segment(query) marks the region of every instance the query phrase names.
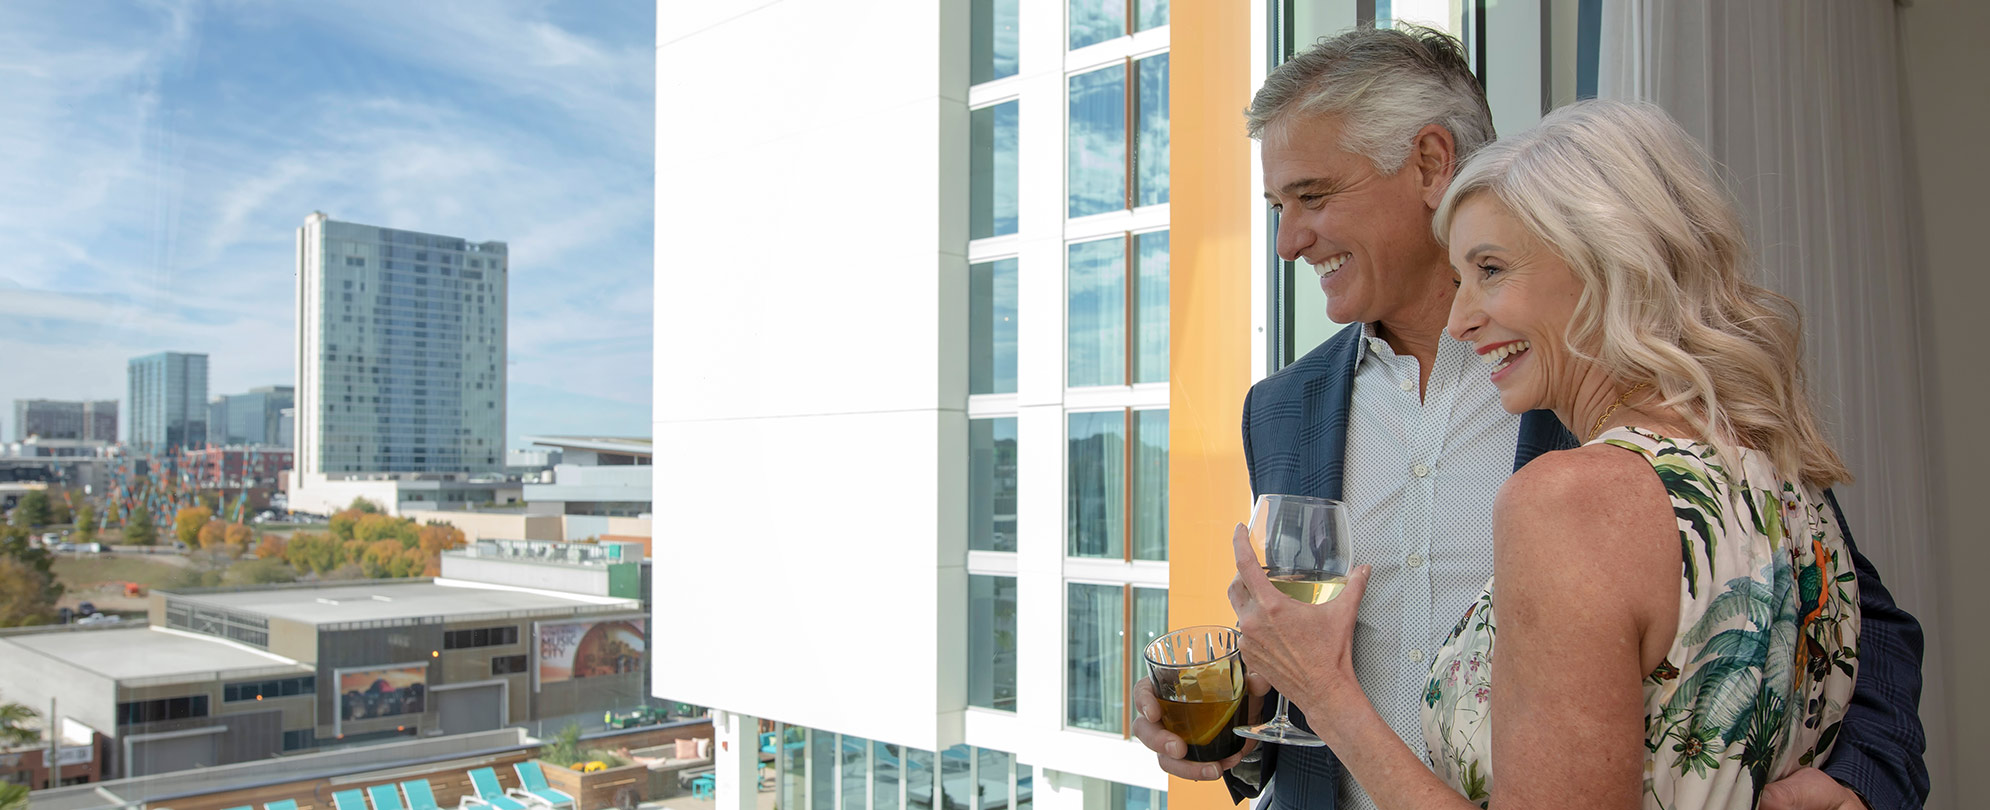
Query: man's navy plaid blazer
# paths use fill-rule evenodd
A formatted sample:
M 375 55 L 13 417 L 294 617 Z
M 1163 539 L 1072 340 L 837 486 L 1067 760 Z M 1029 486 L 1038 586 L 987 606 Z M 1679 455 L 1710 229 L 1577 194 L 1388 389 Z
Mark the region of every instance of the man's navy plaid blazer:
M 1917 621 L 1894 603 L 1869 561 L 1857 551 L 1841 511 L 1839 519 L 1858 574 L 1861 607 L 1860 668 L 1855 693 L 1825 771 L 1864 795 L 1874 810 L 1903 810 L 1922 807 L 1930 787 L 1924 760 L 1925 737 L 1918 715 L 1924 637 Z M 1349 408 L 1363 331 L 1359 324 L 1347 327 L 1301 359 L 1256 384 L 1245 398 L 1243 440 L 1253 493 L 1293 494 L 1340 499 Z M 1329 749 L 1263 745 L 1262 779 L 1278 776 L 1271 807 L 1278 809 L 1333 810 L 1342 768 Z M 1550 411 L 1534 411 L 1523 415 L 1516 448 L 1515 470 L 1544 452 L 1575 447 L 1578 443 Z M 1226 774 L 1234 801 L 1257 795 L 1256 789 Z M 1293 706 L 1292 720 L 1304 726 L 1303 714 Z M 1839 512 L 1835 498 L 1827 491 L 1834 512 Z

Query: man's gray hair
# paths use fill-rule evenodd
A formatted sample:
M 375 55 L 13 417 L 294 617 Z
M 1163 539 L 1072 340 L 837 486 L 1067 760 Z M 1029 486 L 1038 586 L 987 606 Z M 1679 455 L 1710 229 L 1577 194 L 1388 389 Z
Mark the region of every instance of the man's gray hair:
M 1392 176 L 1409 156 L 1417 131 L 1430 124 L 1440 125 L 1452 134 L 1458 163 L 1495 138 L 1490 112 L 1481 84 L 1471 70 L 1459 40 L 1431 28 L 1405 24 L 1393 29 L 1356 29 L 1325 40 L 1285 62 L 1269 74 L 1246 112 L 1249 136 L 1260 139 L 1270 123 L 1293 116 L 1334 115 L 1342 124 L 1342 148 L 1369 158 L 1379 172 Z

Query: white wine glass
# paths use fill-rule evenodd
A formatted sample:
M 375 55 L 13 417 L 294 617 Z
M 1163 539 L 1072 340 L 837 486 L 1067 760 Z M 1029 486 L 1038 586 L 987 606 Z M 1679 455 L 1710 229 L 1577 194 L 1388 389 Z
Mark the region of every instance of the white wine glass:
M 1272 584 L 1286 596 L 1315 606 L 1334 599 L 1345 586 L 1351 553 L 1351 542 L 1347 510 L 1341 501 L 1292 495 L 1266 494 L 1257 499 L 1249 527 L 1250 540 Z M 1268 722 L 1252 727 L 1234 729 L 1237 735 L 1266 742 L 1305 747 L 1325 746 L 1324 740 L 1290 722 L 1288 715 L 1289 705 L 1284 693 L 1279 694 L 1276 715 Z

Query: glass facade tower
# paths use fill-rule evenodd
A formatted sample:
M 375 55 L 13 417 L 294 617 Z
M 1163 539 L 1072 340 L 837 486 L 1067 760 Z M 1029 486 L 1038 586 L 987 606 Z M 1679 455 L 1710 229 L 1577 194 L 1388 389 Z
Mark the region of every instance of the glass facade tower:
M 315 212 L 298 231 L 298 349 L 295 418 L 296 463 L 299 473 L 471 473 L 500 471 L 503 465 L 506 394 L 508 266 L 506 244 L 340 222 Z
M 207 443 L 208 396 L 208 355 L 162 352 L 132 359 L 128 367 L 128 399 L 130 403 L 129 444 L 140 453 L 165 454 L 184 448 L 199 448 Z

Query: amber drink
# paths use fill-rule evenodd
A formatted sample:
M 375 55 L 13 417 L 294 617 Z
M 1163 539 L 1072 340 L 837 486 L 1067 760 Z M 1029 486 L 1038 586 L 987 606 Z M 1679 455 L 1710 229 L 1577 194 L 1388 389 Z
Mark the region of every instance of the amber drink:
M 1245 667 L 1237 648 L 1239 640 L 1236 629 L 1219 626 L 1188 627 L 1162 636 L 1147 646 L 1145 656 L 1161 710 L 1161 726 L 1185 741 L 1187 761 L 1216 762 L 1240 752 L 1246 740 L 1232 732 L 1233 728 L 1247 723 Z

